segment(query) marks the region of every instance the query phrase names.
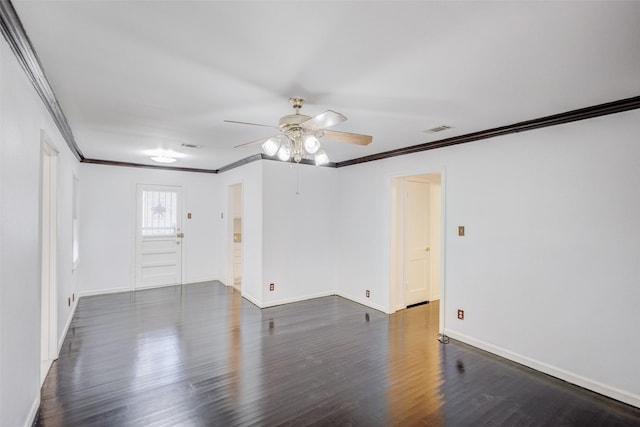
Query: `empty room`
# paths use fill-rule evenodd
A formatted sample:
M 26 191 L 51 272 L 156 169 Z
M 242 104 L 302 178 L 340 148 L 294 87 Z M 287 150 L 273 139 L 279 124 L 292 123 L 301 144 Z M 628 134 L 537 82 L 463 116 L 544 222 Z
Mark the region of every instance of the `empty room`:
M 242 426 L 247 425 L 640 426 L 640 285 L 640 1 L 358 1 L 0 0 L 0 355 L 0 426 Z

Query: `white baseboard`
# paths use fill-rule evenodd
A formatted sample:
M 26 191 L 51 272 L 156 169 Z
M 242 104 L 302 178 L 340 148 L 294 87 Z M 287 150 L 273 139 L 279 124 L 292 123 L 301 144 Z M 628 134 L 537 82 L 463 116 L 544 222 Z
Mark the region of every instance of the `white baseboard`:
M 640 395 L 635 394 L 579 375 L 547 364 L 521 355 L 502 348 L 468 336 L 449 329 L 445 329 L 445 334 L 452 338 L 497 355 L 518 363 L 544 373 L 603 395 L 636 407 L 640 407 Z
M 386 314 L 391 314 L 391 312 L 384 307 L 378 304 L 373 303 L 369 300 L 365 298 L 361 298 L 342 292 L 338 291 L 333 294 L 341 297 L 371 308 L 382 312 Z
M 261 308 L 271 307 L 286 304 L 303 301 L 311 299 L 319 298 L 328 296 L 335 295 L 335 291 L 325 291 L 319 293 L 294 297 L 266 302 L 263 302 Z
M 24 427 L 31 427 L 35 421 L 36 416 L 40 405 L 40 389 L 38 386 L 38 389 L 36 397 L 33 403 L 26 420 L 25 419 Z
M 62 347 L 74 315 L 80 298 L 80 293 L 73 303 L 61 335 L 59 338 L 57 347 L 56 358 L 59 353 Z
M 264 308 L 261 302 L 247 294 L 242 294 L 242 297 L 246 299 L 253 304 L 259 308 Z
M 134 290 L 130 288 L 109 288 L 107 289 L 96 290 L 88 291 L 80 291 L 78 295 L 79 297 L 78 299 L 82 297 L 100 295 L 110 294 L 115 293 L 128 292 Z
M 132 291 L 153 289 L 171 286 L 178 286 L 174 284 L 168 285 L 157 285 L 140 288 L 120 287 L 95 290 L 87 291 L 80 291 L 77 298 L 88 296 L 103 295 L 115 293 L 128 292 Z M 183 285 L 187 285 L 205 282 L 218 281 L 222 282 L 218 279 L 212 278 L 214 279 L 208 279 L 196 280 L 187 282 L 183 282 Z
M 203 279 L 191 280 L 183 282 L 183 285 L 187 285 L 192 284 L 207 282 L 218 281 L 222 283 L 222 281 L 216 278 L 205 278 Z

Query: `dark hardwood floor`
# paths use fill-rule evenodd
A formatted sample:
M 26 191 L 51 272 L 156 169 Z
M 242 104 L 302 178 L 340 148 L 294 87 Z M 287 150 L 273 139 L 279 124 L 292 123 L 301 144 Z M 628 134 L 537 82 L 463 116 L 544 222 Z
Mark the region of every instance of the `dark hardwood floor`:
M 81 298 L 59 358 L 52 367 L 43 386 L 36 426 L 129 426 L 360 425 L 364 426 L 411 425 L 480 426 L 640 426 L 640 409 L 625 405 L 452 340 L 446 346 L 437 341 L 438 303 L 433 303 L 404 310 L 390 316 L 338 297 L 329 297 L 260 310 L 218 282 Z

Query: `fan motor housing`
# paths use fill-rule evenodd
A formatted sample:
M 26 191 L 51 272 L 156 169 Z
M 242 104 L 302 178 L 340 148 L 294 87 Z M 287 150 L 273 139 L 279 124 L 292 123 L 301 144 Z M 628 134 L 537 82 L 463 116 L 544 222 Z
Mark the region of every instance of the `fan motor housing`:
M 284 116 L 279 120 L 279 127 L 284 130 L 297 125 L 310 119 L 311 117 L 306 115 L 298 114 L 294 114 L 290 115 Z

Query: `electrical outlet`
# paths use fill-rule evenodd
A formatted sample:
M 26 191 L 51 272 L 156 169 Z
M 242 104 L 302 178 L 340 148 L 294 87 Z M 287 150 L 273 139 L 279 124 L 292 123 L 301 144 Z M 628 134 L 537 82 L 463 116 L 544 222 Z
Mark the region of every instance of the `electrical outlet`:
M 460 320 L 464 320 L 464 310 L 458 309 L 457 314 L 458 319 Z
M 460 236 L 464 236 L 465 234 L 465 227 L 463 226 L 458 226 L 458 235 Z
M 370 296 L 370 290 L 366 290 L 365 294 L 368 299 Z
M 274 291 L 275 289 L 275 285 L 274 283 L 270 283 L 269 288 L 270 291 Z

